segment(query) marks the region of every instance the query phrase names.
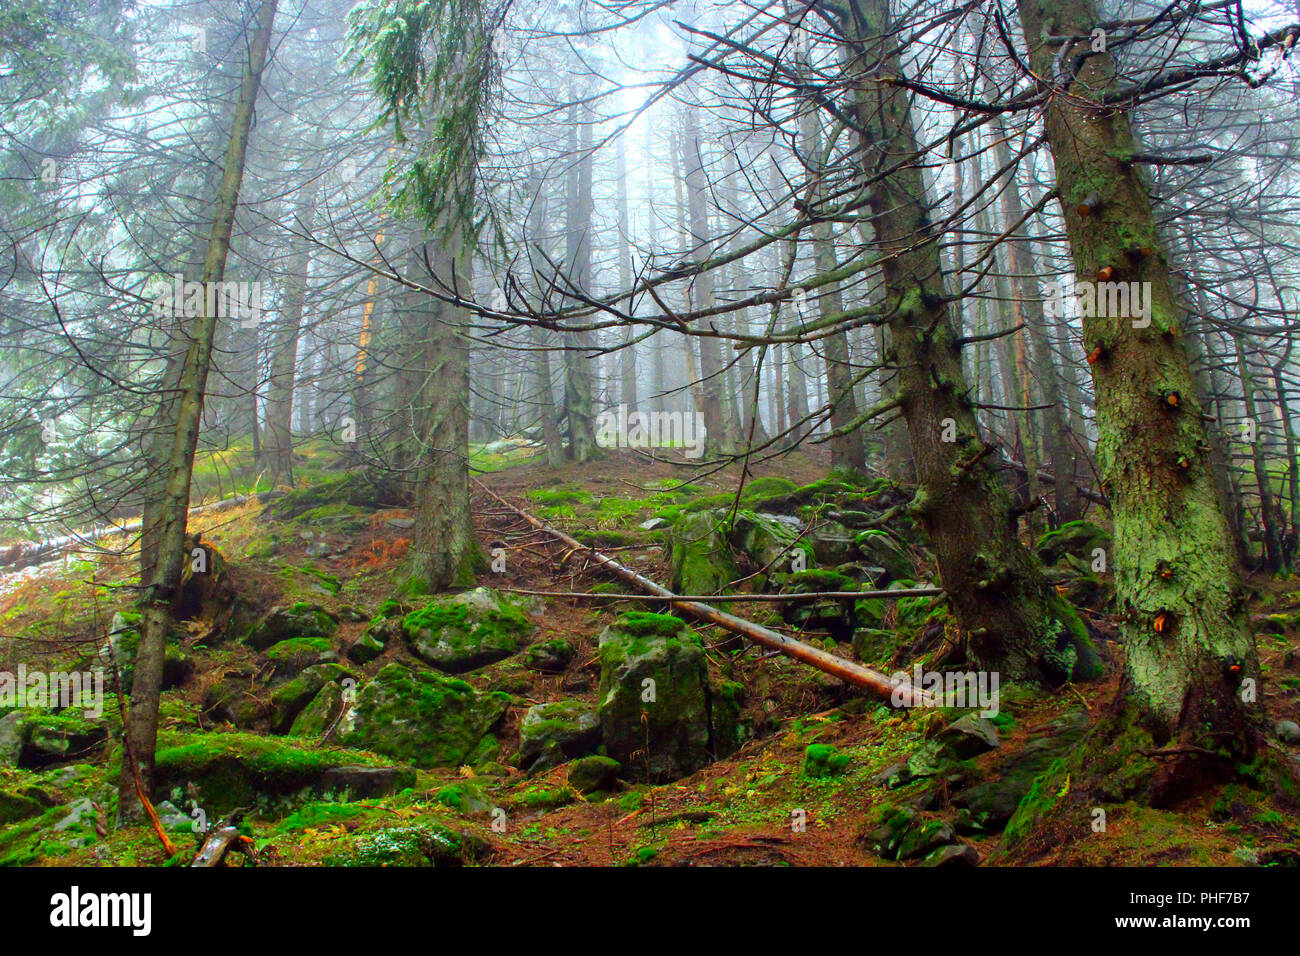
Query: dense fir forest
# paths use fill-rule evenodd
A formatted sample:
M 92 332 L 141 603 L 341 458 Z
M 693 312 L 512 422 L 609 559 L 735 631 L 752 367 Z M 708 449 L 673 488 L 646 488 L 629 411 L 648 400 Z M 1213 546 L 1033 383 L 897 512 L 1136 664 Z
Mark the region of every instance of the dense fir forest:
M 3 0 L 0 35 L 0 866 L 1294 866 L 1300 863 L 1300 259 L 1300 2 L 1277 0 Z

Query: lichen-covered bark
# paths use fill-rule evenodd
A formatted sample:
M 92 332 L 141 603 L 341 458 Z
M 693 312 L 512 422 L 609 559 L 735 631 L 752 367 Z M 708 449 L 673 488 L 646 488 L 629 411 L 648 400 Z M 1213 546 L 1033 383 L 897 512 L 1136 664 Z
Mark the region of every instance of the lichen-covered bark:
M 1000 672 L 1005 679 L 1057 682 L 1096 674 L 1099 665 L 1077 617 L 1046 583 L 1036 559 L 1019 540 L 1009 495 L 993 467 L 994 448 L 981 440 L 961 361 L 959 337 L 950 315 L 937 244 L 919 164 L 906 161 L 918 151 L 905 90 L 879 81 L 875 77 L 902 75 L 887 0 L 860 0 L 845 11 L 845 71 L 854 88 L 856 120 L 863 133 L 864 174 L 872 178 L 889 169 L 872 187 L 869 205 L 876 249 L 881 262 L 889 335 L 889 356 L 897 370 L 897 387 L 920 486 L 912 507 L 930 537 L 945 588 L 966 636 L 970 656 L 979 667 Z
M 470 586 L 484 557 L 474 532 L 468 489 L 469 349 L 462 330 L 467 317 L 462 309 L 418 293 L 425 309 L 420 340 L 409 343 L 418 351 L 421 382 L 412 404 L 420 424 L 419 455 L 410 472 L 416 477 L 416 505 L 409 560 L 412 585 L 433 590 Z M 466 289 L 471 281 L 472 261 L 459 230 L 453 230 L 445 239 L 428 242 L 412 254 L 412 271 L 418 281 L 426 256 L 438 279 L 450 286 L 453 274 Z
M 1147 188 L 1136 167 L 1124 161 L 1134 148 L 1128 118 L 1122 110 L 1091 105 L 1113 84 L 1114 64 L 1107 53 L 1093 53 L 1086 38 L 1058 59 L 1058 45 L 1044 42 L 1048 36 L 1088 36 L 1099 21 L 1093 0 L 1018 0 L 1035 73 L 1056 83 L 1060 63 L 1080 62 L 1067 90 L 1052 97 L 1045 114 L 1047 138 L 1055 160 L 1060 196 L 1078 281 L 1096 281 L 1110 268 L 1112 281 L 1149 283 L 1150 325 L 1135 328 L 1131 314 L 1085 317 L 1084 332 L 1097 399 L 1099 469 L 1112 504 L 1115 540 L 1113 563 L 1122 634 L 1127 648 L 1123 694 L 1159 740 L 1236 753 L 1250 747 L 1248 708 L 1242 698 L 1243 678 L 1259 679 L 1255 645 L 1246 625 L 1239 570 L 1214 484 L 1207 437 L 1183 339 L 1182 317 L 1173 297 L 1165 254 L 1159 242 Z

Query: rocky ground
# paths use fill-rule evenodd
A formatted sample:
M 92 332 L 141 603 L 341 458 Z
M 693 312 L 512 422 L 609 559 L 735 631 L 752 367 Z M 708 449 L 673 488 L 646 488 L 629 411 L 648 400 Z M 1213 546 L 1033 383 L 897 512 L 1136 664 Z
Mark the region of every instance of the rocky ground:
M 826 675 L 726 634 L 618 597 L 626 586 L 481 493 L 475 500 L 480 538 L 491 559 L 474 591 L 427 596 L 401 577 L 412 517 L 357 477 L 337 470 L 303 488 L 204 511 L 195 521 L 200 569 L 187 575 L 185 617 L 168 649 L 154 800 L 186 863 L 203 838 L 196 830 L 236 814 L 250 854 L 230 856 L 232 865 L 694 865 L 1297 864 L 1300 794 L 1233 784 L 1159 811 L 1119 802 L 1048 829 L 1026 827 L 1024 807 L 1050 799 L 1036 779 L 1081 740 L 1112 698 L 1123 651 L 1110 639 L 1108 577 L 1092 568 L 1107 531 L 1088 520 L 1043 537 L 1036 545 L 1106 664 L 1108 677 L 1047 691 L 1002 685 L 995 716 L 951 709 L 897 710 Z M 726 470 L 683 485 L 683 467 L 630 454 L 582 471 L 513 462 L 506 448 L 484 481 L 497 494 L 682 594 L 702 594 L 730 585 L 746 594 L 910 588 L 933 583 L 933 563 L 907 514 L 908 494 L 884 480 L 840 480 L 800 455 L 759 470 L 737 495 L 738 475 Z M 168 862 L 150 827 L 113 828 L 121 714 L 111 694 L 101 717 L 85 717 L 84 707 L 0 708 L 0 863 L 42 865 L 162 864 Z M 131 560 L 111 554 L 59 562 L 0 577 L 0 671 L 105 668 L 129 688 L 139 619 L 130 611 Z M 942 597 L 727 605 L 731 612 L 884 671 L 963 668 Z M 1293 581 L 1256 581 L 1255 622 L 1268 681 L 1263 702 L 1281 749 L 1300 751 L 1300 592 Z M 557 595 L 591 591 L 599 600 Z

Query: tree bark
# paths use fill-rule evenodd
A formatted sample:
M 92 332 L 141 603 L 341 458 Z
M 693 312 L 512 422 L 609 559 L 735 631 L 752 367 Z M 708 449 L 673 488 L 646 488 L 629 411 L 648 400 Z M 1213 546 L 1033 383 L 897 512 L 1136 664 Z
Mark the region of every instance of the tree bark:
M 158 711 L 166 643 L 174 618 L 174 608 L 184 563 L 189 560 L 185 540 L 191 478 L 216 327 L 216 316 L 206 293 L 194 319 L 194 331 L 176 380 L 175 416 L 170 428 L 155 430 L 149 461 L 164 462 L 165 479 L 157 507 L 146 513 L 155 519 L 154 554 L 149 556 L 142 548 L 141 637 L 136 658 L 130 710 L 124 731 L 127 741 L 118 784 L 120 822 L 136 819 L 141 809 L 133 771 L 137 771 L 146 793 L 151 786 L 158 725 Z M 248 47 L 249 52 L 237 99 L 202 274 L 205 293 L 223 279 L 244 169 L 246 151 L 256 100 L 266 62 L 278 0 L 261 0 L 250 22 L 255 23 Z
M 1135 166 L 1123 162 L 1134 150 L 1128 116 L 1120 109 L 1095 106 L 1096 99 L 1114 84 L 1114 65 L 1109 53 L 1092 51 L 1086 38 L 1061 55 L 1048 36 L 1089 36 L 1099 20 L 1093 0 L 1019 0 L 1019 12 L 1036 75 L 1055 83 L 1058 61 L 1079 65 L 1068 85 L 1049 100 L 1045 115 L 1046 137 L 1055 160 L 1059 191 L 1076 272 L 1082 282 L 1097 280 L 1104 267 L 1114 271 L 1113 280 L 1148 283 L 1149 327 L 1136 327 L 1131 316 L 1085 316 L 1084 333 L 1097 398 L 1098 466 L 1113 509 L 1115 581 L 1121 632 L 1127 649 L 1121 697 L 1157 740 L 1235 754 L 1253 751 L 1255 739 L 1242 682 L 1261 678 L 1255 645 L 1247 625 L 1239 569 L 1210 468 L 1207 436 L 1183 338 L 1183 318 L 1176 306 L 1146 184 Z M 1172 777 L 1195 755 L 1171 759 L 1165 772 Z
M 912 509 L 930 536 L 944 586 L 966 639 L 969 656 L 979 667 L 1000 672 L 1004 679 L 1055 683 L 1097 675 L 1100 664 L 1076 614 L 1046 582 L 1036 559 L 1017 538 L 1010 498 L 994 467 L 995 449 L 980 439 L 960 357 L 960 346 L 949 310 L 938 246 L 919 165 L 906 159 L 918 151 L 906 90 L 875 77 L 903 75 L 887 0 L 859 0 L 846 15 L 845 70 L 854 91 L 854 112 L 864 136 L 862 155 L 866 177 L 882 174 L 870 191 L 869 206 L 876 248 L 881 257 L 891 346 L 898 373 L 898 397 L 907 423 L 919 483 Z

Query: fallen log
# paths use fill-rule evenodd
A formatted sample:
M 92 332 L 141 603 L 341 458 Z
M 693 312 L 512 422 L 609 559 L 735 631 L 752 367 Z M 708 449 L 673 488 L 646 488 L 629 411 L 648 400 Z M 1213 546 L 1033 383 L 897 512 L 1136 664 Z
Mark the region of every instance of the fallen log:
M 835 591 L 771 594 L 691 595 L 663 595 L 548 591 L 501 587 L 501 591 L 535 596 L 578 599 L 605 600 L 634 600 L 646 602 L 698 601 L 720 603 L 786 603 L 791 604 L 810 603 L 822 600 L 849 599 L 892 599 L 944 595 L 944 589 L 936 587 L 904 588 L 893 590 L 853 591 Z
M 236 811 L 208 831 L 204 844 L 189 866 L 193 867 L 215 867 L 220 865 L 231 850 L 243 853 L 251 858 L 252 841 L 239 833 L 238 824 L 242 816 L 242 811 Z
M 535 517 L 511 504 L 476 479 L 470 479 L 480 490 L 536 528 L 545 532 L 576 551 L 584 552 L 596 563 L 622 580 L 666 601 L 669 606 L 694 618 L 718 626 L 829 674 L 853 686 L 862 688 L 892 704 L 896 701 L 903 706 L 933 706 L 932 697 L 908 684 L 896 684 L 886 675 L 804 643 L 754 623 L 719 610 L 697 600 L 680 596 L 604 554 L 545 524 Z

